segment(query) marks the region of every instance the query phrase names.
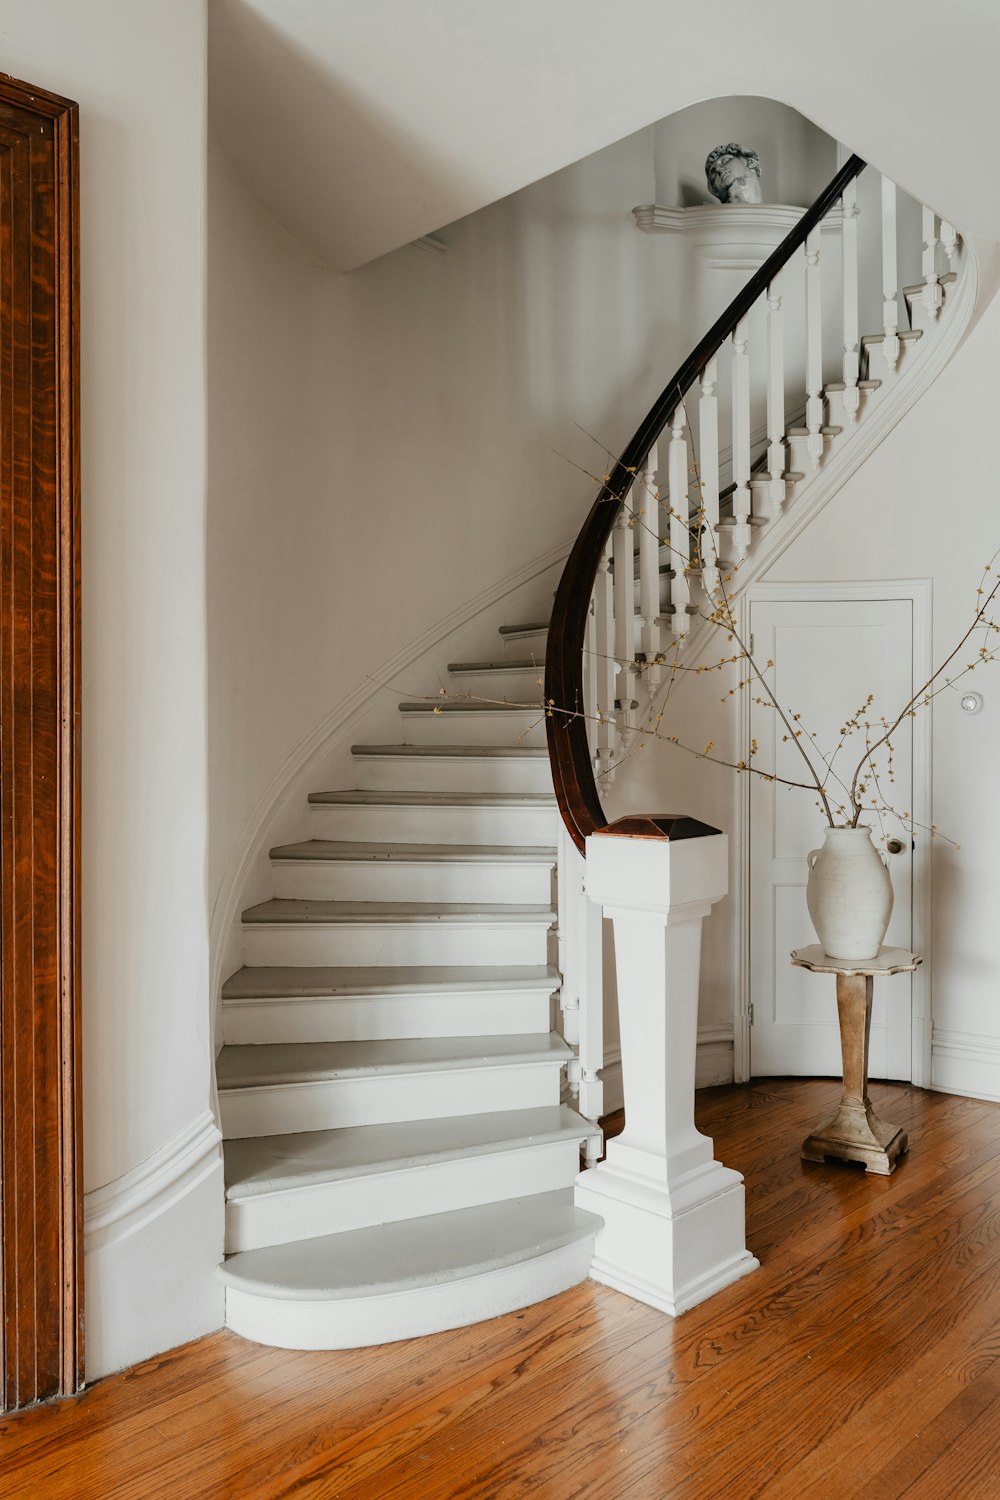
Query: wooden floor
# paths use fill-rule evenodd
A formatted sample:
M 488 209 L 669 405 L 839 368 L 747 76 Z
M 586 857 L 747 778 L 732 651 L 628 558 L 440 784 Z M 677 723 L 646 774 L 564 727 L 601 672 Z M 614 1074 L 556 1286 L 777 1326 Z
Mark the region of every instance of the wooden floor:
M 800 1139 L 833 1107 L 840 1090 L 830 1082 L 779 1081 L 699 1095 L 700 1124 L 716 1138 L 718 1157 L 747 1175 L 749 1244 L 763 1268 L 676 1321 L 594 1283 L 479 1327 L 365 1351 L 323 1354 L 274 1352 L 221 1332 L 104 1381 L 74 1400 L 0 1419 L 0 1495 L 38 1500 L 219 1500 L 223 1497 L 417 1497 L 421 1500 L 596 1497 L 600 1500 L 751 1500 L 919 1497 L 1000 1497 L 1000 1106 L 880 1084 L 871 1091 L 881 1113 L 910 1132 L 911 1151 L 890 1180 L 866 1175 L 857 1167 L 800 1163 Z

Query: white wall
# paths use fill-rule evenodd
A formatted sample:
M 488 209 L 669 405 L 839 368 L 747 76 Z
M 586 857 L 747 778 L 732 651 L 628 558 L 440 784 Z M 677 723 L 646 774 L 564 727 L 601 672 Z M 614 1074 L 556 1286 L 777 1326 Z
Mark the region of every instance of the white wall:
M 651 136 L 646 132 L 445 230 L 446 254 L 406 248 L 345 277 L 328 272 L 259 209 L 213 144 L 210 154 L 209 379 L 209 666 L 212 892 L 215 897 L 257 801 L 286 759 L 335 706 L 391 657 L 457 608 L 577 532 L 595 486 L 575 465 L 603 475 L 606 455 L 576 424 L 616 448 L 669 375 L 673 321 L 684 312 L 667 247 L 636 231 L 629 211 L 652 191 Z M 405 680 L 401 696 L 436 685 Z
M 116 1245 L 116 1281 L 108 1285 L 92 1237 L 88 1237 L 88 1369 L 91 1376 L 219 1323 L 219 1300 L 208 1277 L 221 1242 L 221 1191 L 217 1182 L 185 1247 L 171 1246 L 168 1213 L 156 1254 L 131 1255 L 133 1228 L 119 1210 L 143 1196 L 143 1164 L 172 1159 L 173 1142 L 204 1117 L 210 1096 L 206 867 L 206 715 L 204 573 L 205 477 L 204 359 L 205 0 L 32 0 L 1 0 L 2 66 L 13 74 L 78 100 L 81 106 L 83 541 L 83 1025 L 85 1182 L 89 1204 L 103 1193 L 107 1242 Z M 135 1302 L 127 1331 L 108 1337 L 97 1310 L 110 1296 Z M 210 1125 L 201 1140 L 207 1170 L 218 1155 Z

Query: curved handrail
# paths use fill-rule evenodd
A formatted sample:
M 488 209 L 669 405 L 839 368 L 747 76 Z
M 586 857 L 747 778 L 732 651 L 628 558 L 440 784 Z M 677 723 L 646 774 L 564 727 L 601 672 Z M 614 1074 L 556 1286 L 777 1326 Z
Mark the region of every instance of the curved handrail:
M 660 395 L 616 463 L 593 504 L 565 566 L 556 594 L 546 644 L 545 692 L 548 749 L 558 807 L 569 834 L 582 853 L 587 835 L 607 826 L 596 785 L 584 715 L 583 654 L 587 616 L 600 561 L 616 519 L 636 475 L 685 394 L 752 306 L 867 164 L 856 154 L 844 165 L 695 348 Z

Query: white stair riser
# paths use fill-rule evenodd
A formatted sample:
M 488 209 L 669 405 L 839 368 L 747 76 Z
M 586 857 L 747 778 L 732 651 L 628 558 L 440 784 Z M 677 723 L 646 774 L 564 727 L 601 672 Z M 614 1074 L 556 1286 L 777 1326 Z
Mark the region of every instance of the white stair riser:
M 223 1005 L 223 1030 L 226 1044 L 254 1044 L 339 1041 L 393 1040 L 427 1037 L 481 1036 L 547 1033 L 551 1025 L 551 995 L 547 989 L 532 991 L 505 990 L 445 993 L 423 996 L 305 997 L 248 1001 L 226 1001 Z
M 330 900 L 525 903 L 549 903 L 553 898 L 553 874 L 551 866 L 538 863 L 495 863 L 435 861 L 411 864 L 395 860 L 354 861 L 278 860 L 272 862 L 274 895 L 280 898 Z
M 230 1139 L 358 1126 L 506 1110 L 517 1110 L 559 1104 L 561 1065 L 559 1058 L 533 1063 L 499 1063 L 495 1066 L 408 1073 L 371 1074 L 311 1082 L 297 1082 L 219 1091 L 224 1138 Z
M 525 633 L 515 638 L 502 637 L 505 657 L 509 660 L 533 659 L 544 660 L 547 640 L 547 628 L 542 630 Z
M 226 1202 L 226 1253 L 274 1245 L 537 1194 L 572 1186 L 579 1169 L 579 1142 L 568 1140 L 379 1172 Z
M 814 472 L 812 457 L 808 449 L 809 438 L 804 436 L 789 436 L 787 440 L 789 447 L 788 465 L 790 470 L 806 475 L 805 484 Z M 836 440 L 834 434 L 822 437 L 822 452 L 821 463 L 828 457 Z M 792 488 L 794 493 L 795 484 Z
M 545 720 L 539 709 L 513 712 L 452 712 L 436 715 L 430 712 L 400 713 L 403 743 L 416 744 L 457 744 L 522 745 L 541 746 L 546 743 Z
M 468 792 L 522 792 L 552 794 L 553 786 L 548 759 L 525 758 L 405 757 L 358 756 L 354 760 L 357 787 L 367 790 L 422 790 Z
M 541 707 L 543 699 L 544 662 L 540 660 L 537 666 L 525 669 L 494 671 L 449 673 L 448 684 L 449 695 L 452 700 L 470 697 L 473 701 L 484 699 L 489 701 L 500 700 L 529 705 L 532 709 Z
M 310 804 L 309 837 L 352 842 L 425 843 L 432 844 L 490 844 L 552 847 L 556 844 L 558 815 L 553 805 L 464 806 L 329 804 Z
M 444 920 L 432 922 L 392 923 L 252 923 L 244 925 L 244 962 L 250 966 L 459 965 L 517 965 L 546 964 L 549 960 L 549 933 L 541 922 L 496 923 L 471 921 L 449 923 Z
M 346 1349 L 407 1339 L 483 1321 L 551 1297 L 587 1279 L 593 1257 L 593 1237 L 587 1237 L 568 1246 L 486 1274 L 385 1296 L 324 1301 L 304 1301 L 268 1297 L 231 1288 L 226 1289 L 226 1320 L 228 1328 L 251 1340 L 276 1347 L 299 1349 Z

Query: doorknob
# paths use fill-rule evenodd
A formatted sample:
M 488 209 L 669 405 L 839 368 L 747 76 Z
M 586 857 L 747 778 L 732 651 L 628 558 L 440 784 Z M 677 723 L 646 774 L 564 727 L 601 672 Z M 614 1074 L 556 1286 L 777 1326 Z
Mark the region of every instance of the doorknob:
M 898 854 L 904 851 L 904 844 L 899 838 L 892 838 L 887 841 L 886 847 L 889 854 Z

